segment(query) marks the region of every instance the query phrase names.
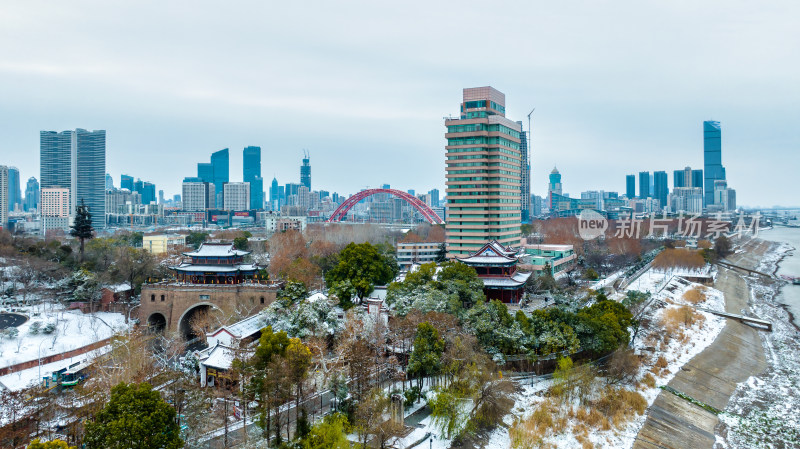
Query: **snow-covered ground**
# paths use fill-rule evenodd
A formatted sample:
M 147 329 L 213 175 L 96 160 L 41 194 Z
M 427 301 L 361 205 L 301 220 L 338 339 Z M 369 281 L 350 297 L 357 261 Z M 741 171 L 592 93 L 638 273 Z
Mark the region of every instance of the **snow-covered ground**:
M 76 349 L 107 338 L 115 334 L 126 330 L 125 317 L 119 313 L 100 312 L 93 314 L 84 314 L 77 310 L 67 310 L 61 306 L 54 306 L 52 310 L 47 307 L 15 307 L 15 313 L 21 313 L 31 318 L 18 328 L 18 335 L 14 338 L 0 337 L 0 368 Z M 44 329 L 50 322 L 55 325 L 52 333 L 46 334 L 41 330 L 35 335 L 31 333 L 31 329 L 37 321 Z
M 109 351 L 111 348 L 109 345 L 104 347 L 70 358 L 55 362 L 50 363 L 9 374 L 0 377 L 0 388 L 5 388 L 11 391 L 19 391 L 28 388 L 37 384 L 41 381 L 42 377 L 46 376 L 53 372 L 66 368 L 73 364 L 88 360 L 93 359 Z
M 794 447 L 800 446 L 800 353 L 800 333 L 791 323 L 786 309 L 778 302 L 777 298 L 782 282 L 765 283 L 763 279 L 748 278 L 752 302 L 751 310 L 756 316 L 773 322 L 773 332 L 760 332 L 768 367 L 765 372 L 740 384 L 732 396 L 725 411 L 720 417 L 723 424 L 720 429 L 715 448 L 763 447 L 771 448 Z M 762 272 L 773 273 L 779 260 L 794 248 L 787 244 L 783 244 L 765 256 L 757 270 Z M 797 288 L 790 284 L 782 288 Z
M 652 405 L 658 395 L 662 391 L 659 387 L 667 384 L 681 368 L 685 364 L 711 344 L 725 325 L 725 319 L 705 312 L 698 312 L 704 317 L 691 327 L 682 329 L 686 337 L 685 342 L 677 338 L 671 338 L 668 344 L 656 346 L 656 350 L 640 370 L 640 377 L 648 373 L 661 355 L 666 359 L 667 365 L 656 378 L 656 387 L 649 387 L 642 383 L 637 391 L 644 397 L 648 405 Z M 683 298 L 684 292 L 700 286 L 660 273 L 644 273 L 639 286 L 635 281 L 629 288 L 633 290 L 652 291 L 657 299 L 667 302 L 667 306 L 652 312 L 652 323 L 658 323 L 667 309 L 680 307 L 688 304 Z M 600 429 L 591 429 L 587 438 L 597 448 L 630 448 L 646 419 L 646 415 L 639 415 L 621 428 L 604 431 Z M 522 386 L 521 392 L 517 393 L 514 398 L 516 402 L 511 415 L 505 416 L 505 425 L 511 427 L 515 418 L 523 420 L 529 417 L 540 403 L 546 399 L 545 393 L 552 385 L 552 380 L 538 379 Z M 582 443 L 578 441 L 569 429 L 578 424 L 577 419 L 569 419 L 565 432 L 558 435 L 549 435 L 545 442 L 550 443 L 559 448 L 583 448 Z M 641 331 L 633 347 L 636 351 L 645 354 L 649 353 L 645 348 L 658 336 L 664 332 L 660 326 L 655 325 Z M 499 427 L 491 434 L 487 448 L 508 448 L 511 444 L 508 427 Z M 722 292 L 711 288 L 705 288 L 706 301 L 699 305 L 712 310 L 724 310 L 724 296 Z M 665 280 L 669 280 L 662 290 L 660 287 Z

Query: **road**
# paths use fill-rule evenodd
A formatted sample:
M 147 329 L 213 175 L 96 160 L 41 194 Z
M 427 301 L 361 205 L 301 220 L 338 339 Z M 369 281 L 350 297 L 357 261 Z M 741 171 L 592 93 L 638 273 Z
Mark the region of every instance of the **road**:
M 713 343 L 684 366 L 667 385 L 701 402 L 724 410 L 738 383 L 764 371 L 767 366 L 760 338 L 756 329 L 733 320 L 727 320 L 726 325 Z M 716 415 L 669 392 L 662 391 L 649 410 L 647 420 L 638 434 L 634 449 L 712 448 L 715 441 L 715 427 L 719 423 Z M 726 312 L 738 314 L 749 308 L 748 303 L 750 299 L 749 290 L 742 275 L 735 271 L 720 267 L 715 287 L 725 293 Z M 727 258 L 731 263 L 756 270 L 761 258 L 770 247 L 771 243 L 758 240 L 748 242 L 744 247 L 745 251 Z

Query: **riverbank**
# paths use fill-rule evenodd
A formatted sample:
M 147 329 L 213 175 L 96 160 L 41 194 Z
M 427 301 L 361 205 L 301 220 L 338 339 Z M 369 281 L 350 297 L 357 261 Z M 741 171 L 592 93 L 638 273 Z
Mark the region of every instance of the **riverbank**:
M 733 320 L 728 320 L 723 330 L 711 345 L 684 365 L 668 384 L 671 389 L 681 393 L 684 397 L 663 390 L 649 409 L 647 418 L 638 435 L 633 447 L 638 449 L 665 448 L 710 448 L 716 444 L 716 430 L 720 419 L 711 409 L 725 409 L 740 383 L 766 370 L 768 365 L 758 330 Z M 725 294 L 725 312 L 740 314 L 750 309 L 751 297 L 745 277 L 736 271 L 720 267 L 715 282 L 715 287 Z M 730 263 L 752 269 L 757 269 L 773 248 L 775 244 L 755 239 L 742 244 L 741 250 L 729 258 Z M 703 407 L 697 404 L 705 404 L 711 407 Z
M 795 317 L 796 304 L 791 303 L 793 297 L 785 298 L 786 290 L 797 288 L 783 281 L 749 277 L 746 280 L 752 300 L 750 310 L 757 316 L 773 322 L 773 333 L 759 333 L 768 368 L 763 372 L 750 377 L 737 388 L 720 418 L 721 422 L 717 429 L 715 449 L 732 448 L 779 448 L 800 447 L 800 418 L 796 415 L 800 407 L 800 334 Z M 772 250 L 761 262 L 758 270 L 776 274 L 785 269 L 784 265 L 798 264 L 796 258 L 790 256 L 793 246 L 786 243 L 774 242 Z M 796 296 L 797 290 L 788 290 Z

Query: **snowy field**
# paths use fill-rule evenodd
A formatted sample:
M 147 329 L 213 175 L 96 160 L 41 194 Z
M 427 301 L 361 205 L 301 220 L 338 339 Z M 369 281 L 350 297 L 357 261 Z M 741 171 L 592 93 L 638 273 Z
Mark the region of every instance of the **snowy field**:
M 23 370 L 2 376 L 0 376 L 0 388 L 5 388 L 11 391 L 19 391 L 33 386 L 39 384 L 40 380 L 51 373 L 68 367 L 72 364 L 95 358 L 109 351 L 112 346 L 105 346 L 78 356 Z
M 647 354 L 640 370 L 640 378 L 653 371 L 657 359 L 663 356 L 667 367 L 657 370 L 655 387 L 649 387 L 642 382 L 636 389 L 645 399 L 649 408 L 661 391 L 660 386 L 666 385 L 683 366 L 712 343 L 725 325 L 725 319 L 705 312 L 698 312 L 702 317 L 693 326 L 683 329 L 684 339 L 673 338 L 667 343 L 657 346 L 651 356 L 647 348 L 663 331 L 659 325 L 642 330 L 634 345 L 636 353 Z M 724 296 L 720 291 L 680 280 L 662 273 L 644 273 L 639 284 L 635 282 L 628 288 L 635 290 L 652 291 L 657 298 L 668 304 L 652 313 L 653 324 L 659 322 L 667 310 L 689 305 L 683 298 L 683 294 L 689 290 L 700 286 L 707 298 L 700 306 L 714 310 L 724 310 Z M 541 402 L 546 400 L 546 392 L 552 385 L 552 380 L 537 379 L 525 383 L 514 398 L 516 402 L 511 414 L 505 417 L 505 425 L 510 427 L 516 419 L 523 420 L 529 417 Z M 630 448 L 646 419 L 646 414 L 637 416 L 619 429 L 613 427 L 609 430 L 593 429 L 588 433 L 588 440 L 597 448 Z M 584 448 L 583 444 L 570 431 L 580 424 L 575 418 L 567 420 L 566 430 L 558 435 L 549 434 L 544 442 L 559 448 Z M 491 434 L 487 448 L 510 448 L 511 442 L 508 427 L 500 427 Z M 447 448 L 447 444 L 438 445 L 434 438 L 434 447 Z
M 125 317 L 119 313 L 100 312 L 93 314 L 84 314 L 77 310 L 67 310 L 61 306 L 45 307 L 33 306 L 35 307 L 14 307 L 15 312 L 29 316 L 29 320 L 17 328 L 19 334 L 13 338 L 6 336 L 0 337 L 0 368 L 76 349 L 107 338 L 115 334 L 126 330 Z M 43 331 L 48 324 L 52 325 L 52 332 L 48 334 Z M 35 335 L 31 330 L 36 327 L 35 323 L 39 323 L 40 329 Z

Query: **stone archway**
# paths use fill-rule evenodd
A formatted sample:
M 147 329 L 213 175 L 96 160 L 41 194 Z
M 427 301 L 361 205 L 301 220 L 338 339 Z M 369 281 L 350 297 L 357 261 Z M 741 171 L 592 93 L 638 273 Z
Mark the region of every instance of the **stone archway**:
M 162 313 L 158 312 L 154 312 L 148 317 L 147 321 L 148 331 L 154 333 L 163 334 L 167 326 L 167 322 L 166 318 Z
M 215 305 L 208 303 L 200 303 L 186 309 L 179 319 L 178 324 L 178 330 L 186 342 L 199 337 L 205 337 L 198 333 L 197 329 L 193 329 L 193 320 L 195 320 L 195 325 L 201 324 L 206 321 L 208 326 L 207 331 L 214 330 L 211 328 L 216 328 L 212 315 L 215 312 L 219 312 L 219 310 Z

